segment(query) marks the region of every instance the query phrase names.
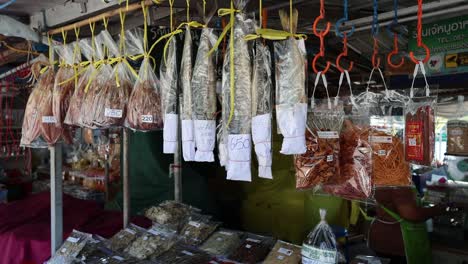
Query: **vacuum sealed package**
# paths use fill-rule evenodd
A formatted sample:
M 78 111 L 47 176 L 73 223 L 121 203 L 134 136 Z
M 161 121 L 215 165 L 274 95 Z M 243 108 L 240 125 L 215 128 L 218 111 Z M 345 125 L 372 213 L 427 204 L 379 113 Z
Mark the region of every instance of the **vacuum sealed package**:
M 305 154 L 295 156 L 296 176 L 296 189 L 309 189 L 329 183 L 332 178 L 340 175 L 340 141 L 339 137 L 342 128 L 344 117 L 343 103 L 332 104 L 328 92 L 328 86 L 325 76 L 319 73 L 316 78 L 315 84 L 311 100 L 311 109 L 307 119 L 307 132 L 306 136 L 307 150 Z M 325 88 L 327 99 L 315 99 L 315 90 L 321 78 Z
M 153 67 L 149 58 L 145 57 L 142 62 L 139 70 L 138 77 L 129 99 L 127 110 L 126 124 L 129 129 L 140 131 L 148 131 L 161 130 L 163 127 L 163 117 L 161 103 L 161 95 L 160 82 L 153 70 Z M 140 48 L 140 54 L 144 54 L 145 52 L 142 33 L 132 31 L 133 34 L 139 37 L 135 37 L 130 40 L 132 47 Z
M 220 229 L 222 230 L 217 231 L 206 240 L 202 245 L 200 249 L 205 251 L 212 255 L 218 256 L 222 256 L 227 257 L 232 253 L 239 247 L 241 243 L 242 233 L 224 229 Z
M 182 243 L 176 243 L 170 250 L 166 252 L 156 259 L 156 263 L 163 264 L 199 264 L 208 263 L 211 259 L 210 255 L 200 250 L 184 244 Z
M 282 147 L 280 152 L 285 155 L 304 154 L 307 150 L 305 139 L 307 112 L 306 78 L 307 66 L 305 44 L 303 39 L 298 40 L 292 37 L 286 40 L 274 42 L 276 77 L 276 101 L 277 119 L 279 130 L 284 137 Z M 293 33 L 296 31 L 298 18 L 298 11 L 294 10 L 292 18 L 288 18 L 287 12 L 281 10 L 280 13 L 281 22 L 284 30 Z M 293 28 L 290 29 L 289 19 L 292 19 Z
M 176 236 L 175 232 L 168 232 L 161 229 L 151 228 L 145 232 L 139 237 L 132 242 L 125 250 L 129 255 L 136 258 L 140 260 L 151 258 L 155 258 L 159 256 L 163 253 L 170 249 L 176 242 Z
M 107 240 L 104 238 L 96 235 L 92 235 L 86 242 L 85 246 L 83 248 L 77 256 L 75 263 L 98 263 L 99 260 L 105 259 L 110 257 L 111 253 L 106 247 Z
M 191 216 L 189 220 L 180 233 L 180 237 L 182 241 L 186 244 L 194 246 L 198 246 L 212 234 L 217 228 L 220 224 L 219 222 L 215 222 L 210 220 L 211 217 L 200 215 L 194 215 Z
M 214 151 L 216 139 L 216 113 L 217 109 L 216 84 L 216 64 L 215 62 L 216 54 L 209 54 L 209 52 L 214 46 L 217 40 L 214 29 L 205 27 L 202 30 L 196 59 L 193 70 L 191 87 L 193 96 L 192 100 L 193 108 L 194 130 L 196 150 L 194 159 L 198 162 L 214 162 Z M 210 16 L 204 18 L 206 25 L 212 17 Z
M 85 89 L 87 85 L 90 78 L 95 70 L 95 68 L 92 62 L 93 61 L 94 51 L 92 40 L 88 38 L 89 39 L 81 39 L 78 44 L 80 48 L 80 51 L 89 63 L 79 76 L 72 95 L 70 99 L 69 105 L 64 122 L 64 123 L 68 125 L 79 126 L 81 123 L 81 110 L 85 95 Z
M 193 97 L 191 81 L 192 77 L 192 70 L 193 64 L 192 60 L 193 46 L 190 26 L 187 25 L 185 29 L 185 36 L 183 49 L 180 70 L 180 82 L 183 96 L 181 117 L 182 119 L 181 135 L 182 139 L 182 147 L 183 157 L 185 161 L 194 161 L 195 157 L 195 141 L 194 132 L 193 109 Z
M 174 154 L 177 148 L 178 122 L 178 81 L 177 62 L 176 49 L 177 45 L 176 38 L 173 37 L 168 39 L 167 56 L 162 59 L 162 64 L 160 68 L 160 83 L 162 98 L 162 108 L 164 113 L 163 148 L 163 153 L 168 154 Z
M 101 128 L 120 127 L 124 125 L 125 118 L 128 99 L 135 81 L 135 77 L 132 73 L 131 67 L 124 57 L 123 50 L 128 40 L 129 39 L 121 40 L 120 49 L 108 31 L 102 31 L 97 38 L 102 42 L 107 49 L 109 53 L 117 62 L 113 66 L 112 72 L 110 78 L 107 79 L 101 91 L 99 99 L 96 116 L 94 121 L 97 126 Z
M 64 242 L 53 257 L 46 263 L 48 264 L 71 264 L 86 245 L 89 239 L 91 239 L 92 235 L 73 230 L 71 234 Z
M 269 252 L 275 241 L 272 238 L 254 235 L 249 233 L 242 243 L 234 252 L 234 253 L 229 256 L 229 259 L 240 263 L 253 264 L 259 263 L 265 259 Z
M 75 88 L 75 78 L 76 78 L 74 69 L 75 63 L 79 63 L 81 60 L 81 54 L 76 51 L 76 43 L 72 43 L 67 45 L 57 46 L 54 47 L 55 52 L 57 53 L 59 57 L 60 65 L 56 75 L 55 80 L 53 92 L 53 103 L 52 107 L 53 115 L 57 121 L 56 126 L 62 127 L 67 112 L 69 108 L 70 102 L 71 97 L 74 92 Z
M 50 68 L 43 74 L 47 77 L 44 77 L 47 82 L 48 83 L 44 83 L 41 100 L 39 103 L 39 111 L 41 120 L 40 127 L 42 137 L 48 145 L 52 145 L 56 143 L 60 139 L 62 135 L 63 128 L 56 125 L 60 122 L 53 114 L 53 98 L 54 82 L 55 72 Z
M 145 233 L 145 229 L 142 228 L 138 226 L 131 224 L 127 227 L 128 228 L 123 229 L 113 236 L 109 241 L 109 248 L 117 252 L 123 251 L 126 248 L 136 239 Z
M 447 123 L 447 153 L 451 154 L 460 155 L 468 155 L 468 122 L 463 120 L 449 120 Z
M 435 108 L 437 104 L 437 97 L 431 97 L 429 88 L 423 63 L 418 63 L 415 68 L 412 85 L 410 89 L 410 99 L 405 109 L 405 155 L 407 161 L 417 165 L 431 166 L 434 159 L 435 137 Z M 414 82 L 420 68 L 426 84 L 426 97 L 414 97 Z
M 145 212 L 145 216 L 154 222 L 160 225 L 168 227 L 174 230 L 179 231 L 184 227 L 188 220 L 190 216 L 196 209 L 182 203 L 174 201 L 165 201 L 159 205 L 148 208 Z
M 242 12 L 237 13 L 233 27 L 234 38 L 233 43 L 228 45 L 224 60 L 222 82 L 223 104 L 223 114 L 224 130 L 226 128 L 228 157 L 227 172 L 227 179 L 239 181 L 251 181 L 251 131 L 252 113 L 251 109 L 252 105 L 252 81 L 251 76 L 252 70 L 250 54 L 249 42 L 245 41 L 244 36 L 254 31 L 254 25 L 252 20 L 246 18 L 246 14 Z M 239 10 L 243 10 L 248 2 L 245 0 L 236 0 L 234 3 L 235 8 Z M 231 68 L 231 58 L 233 61 L 233 68 Z M 234 82 L 230 79 L 234 77 Z M 230 51 L 232 46 L 233 52 Z M 233 58 L 230 57 L 232 52 Z
M 26 104 L 25 113 L 22 128 L 21 146 L 30 147 L 34 147 L 36 140 L 40 137 L 41 133 L 42 116 L 41 113 L 41 105 L 44 100 L 44 95 L 46 94 L 46 90 L 48 86 L 53 85 L 54 80 L 54 76 L 52 71 L 48 71 L 41 75 L 37 83 L 31 93 Z M 48 121 L 52 121 L 56 118 L 50 118 L 50 116 Z
M 301 262 L 301 247 L 299 246 L 282 241 L 277 241 L 277 242 L 267 257 L 263 262 L 265 264 L 296 264 Z
M 259 177 L 263 178 L 272 179 L 272 173 L 271 169 L 272 163 L 272 85 L 271 76 L 272 78 L 271 60 L 271 55 L 268 46 L 264 45 L 258 39 L 255 44 L 255 51 L 253 64 L 252 85 L 252 137 L 255 147 L 255 151 L 259 166 L 258 171 Z
M 335 236 L 331 228 L 326 221 L 326 209 L 319 209 L 321 221 L 307 237 L 303 244 L 301 253 L 302 257 L 302 264 L 313 264 L 317 263 L 326 264 L 333 264 L 338 263 L 339 257 L 336 240 Z

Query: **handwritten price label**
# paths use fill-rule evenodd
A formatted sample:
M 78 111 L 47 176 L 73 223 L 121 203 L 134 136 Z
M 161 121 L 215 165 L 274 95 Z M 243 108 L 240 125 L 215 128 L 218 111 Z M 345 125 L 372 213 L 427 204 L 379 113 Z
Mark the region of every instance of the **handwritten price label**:
M 141 118 L 142 123 L 153 123 L 153 115 L 142 115 Z
M 115 109 L 105 108 L 105 112 L 104 115 L 105 117 L 116 118 L 122 118 L 123 114 L 123 110 L 117 109 Z
M 57 123 L 56 118 L 53 116 L 43 116 L 42 119 L 42 123 Z

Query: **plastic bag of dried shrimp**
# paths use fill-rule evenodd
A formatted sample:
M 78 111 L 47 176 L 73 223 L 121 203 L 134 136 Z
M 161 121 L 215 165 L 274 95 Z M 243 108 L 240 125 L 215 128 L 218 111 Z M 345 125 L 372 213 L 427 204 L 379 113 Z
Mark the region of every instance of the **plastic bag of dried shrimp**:
M 102 128 L 118 127 L 124 124 L 128 99 L 135 81 L 135 77 L 132 72 L 133 70 L 124 55 L 125 43 L 130 40 L 120 40 L 120 48 L 116 43 L 108 31 L 102 31 L 97 38 L 107 47 L 110 55 L 114 58 L 115 64 L 114 64 L 111 77 L 106 80 L 99 97 L 99 101 L 95 104 L 98 106 L 94 121 L 96 125 Z
M 251 181 L 251 144 L 252 106 L 252 83 L 251 49 L 249 46 L 250 42 L 245 41 L 244 36 L 254 32 L 254 25 L 252 20 L 247 18 L 247 15 L 243 11 L 249 1 L 243 0 L 236 0 L 234 3 L 235 8 L 242 11 L 236 14 L 234 25 L 234 34 L 233 43 L 229 43 L 224 60 L 222 81 L 223 103 L 223 113 L 224 129 L 226 130 L 227 138 L 228 161 L 227 166 L 227 180 Z M 231 59 L 234 61 L 232 69 L 231 67 Z M 230 50 L 232 45 L 233 51 Z M 230 57 L 232 52 L 233 58 Z M 234 87 L 230 86 L 234 83 Z
M 286 40 L 274 42 L 276 77 L 276 101 L 277 119 L 279 130 L 284 137 L 282 147 L 280 152 L 286 155 L 299 154 L 303 154 L 307 151 L 305 139 L 307 112 L 306 78 L 307 66 L 305 44 L 303 39 L 296 39 L 291 37 Z M 295 33 L 298 19 L 298 11 L 294 10 L 292 18 L 289 18 L 285 11 L 281 10 L 280 13 L 281 22 L 285 31 L 291 31 Z M 289 19 L 292 20 L 293 29 L 290 29 Z
M 167 44 L 167 54 L 162 60 L 160 70 L 160 83 L 162 98 L 162 106 L 164 114 L 163 149 L 163 153 L 168 154 L 175 154 L 177 146 L 178 124 L 178 79 L 176 50 L 177 46 L 176 38 L 172 36 Z
M 42 96 L 41 100 L 39 104 L 39 111 L 41 119 L 40 129 L 42 137 L 48 145 L 52 145 L 56 143 L 60 139 L 62 135 L 63 128 L 56 125 L 61 120 L 57 120 L 53 113 L 53 95 L 55 74 L 54 70 L 50 67 L 44 74 L 47 81 L 44 84 L 42 92 Z
M 209 54 L 209 52 L 214 46 L 217 40 L 216 36 L 212 28 L 204 27 L 201 34 L 197 55 L 194 66 L 191 83 L 193 97 L 192 99 L 193 107 L 194 129 L 196 151 L 194 160 L 198 162 L 214 162 L 214 151 L 216 139 L 216 111 L 217 107 L 216 86 L 216 64 L 215 62 L 216 54 Z M 204 17 L 205 26 L 211 21 L 212 14 Z
M 311 109 L 308 115 L 307 122 L 307 153 L 295 156 L 296 176 L 296 189 L 308 189 L 328 183 L 334 175 L 339 175 L 340 171 L 339 163 L 340 155 L 340 144 L 339 137 L 343 122 L 344 116 L 343 107 L 343 103 L 333 104 L 328 94 L 327 82 L 324 76 L 319 73 L 316 78 L 315 85 L 311 100 Z M 322 78 L 326 93 L 327 99 L 315 99 L 315 91 L 321 76 Z

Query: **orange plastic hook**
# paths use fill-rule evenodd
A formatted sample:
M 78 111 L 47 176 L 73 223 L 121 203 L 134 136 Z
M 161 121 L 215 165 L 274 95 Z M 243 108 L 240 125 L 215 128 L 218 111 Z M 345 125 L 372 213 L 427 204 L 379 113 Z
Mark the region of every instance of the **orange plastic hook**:
M 404 63 L 405 61 L 404 57 L 401 57 L 400 62 L 397 64 L 393 64 L 392 59 L 392 57 L 398 54 L 399 53 L 398 44 L 398 35 L 396 34 L 394 34 L 394 50 L 390 52 L 387 56 L 387 63 L 393 68 L 397 68 L 401 67 Z
M 343 52 L 338 55 L 336 59 L 336 65 L 337 69 L 341 72 L 343 72 L 346 70 L 349 72 L 352 70 L 354 63 L 355 62 L 350 61 L 350 63 L 348 69 L 344 69 L 341 67 L 340 62 L 342 58 L 343 57 L 348 56 L 347 42 L 347 38 L 346 33 L 343 33 L 344 37 L 343 38 Z
M 372 64 L 374 68 L 376 68 L 380 67 L 381 59 L 378 55 L 378 43 L 377 38 L 374 37 L 374 45 L 372 59 Z
M 318 30 L 317 32 L 317 26 L 320 20 L 324 19 L 324 15 L 320 15 L 315 19 L 313 25 L 313 29 L 312 27 L 315 36 L 319 37 L 323 37 L 327 35 L 329 32 L 331 27 L 331 23 L 329 22 L 326 23 L 326 27 L 324 31 L 319 32 Z
M 312 62 L 312 67 L 315 73 L 318 74 L 320 71 L 318 69 L 317 71 L 316 64 L 317 61 L 319 59 L 317 58 L 324 57 L 322 54 L 318 53 L 317 54 L 314 58 Z M 329 69 L 331 65 L 330 61 L 328 61 L 327 60 L 325 69 L 321 71 L 322 72 L 322 74 L 326 74 Z
M 426 55 L 424 59 L 425 60 L 422 60 L 423 63 L 427 63 L 427 62 L 430 58 L 430 51 L 428 47 L 423 43 L 421 43 L 421 46 L 418 46 L 425 49 L 425 53 Z M 414 52 L 412 50 L 409 54 L 412 61 L 416 64 L 418 64 L 420 60 L 419 60 L 414 56 Z

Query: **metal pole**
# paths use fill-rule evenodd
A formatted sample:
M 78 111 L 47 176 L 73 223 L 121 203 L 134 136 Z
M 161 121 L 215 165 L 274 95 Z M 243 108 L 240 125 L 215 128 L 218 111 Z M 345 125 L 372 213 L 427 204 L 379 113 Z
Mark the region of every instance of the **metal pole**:
M 125 128 L 123 128 L 123 156 L 122 154 L 123 160 L 122 164 L 123 180 L 123 223 L 125 229 L 128 226 L 130 217 L 130 188 L 129 175 L 128 152 L 128 130 Z
M 110 134 L 108 128 L 105 133 L 108 141 L 105 147 L 105 171 L 104 184 L 104 188 L 105 194 L 104 192 L 105 202 L 109 201 L 109 168 L 110 170 L 109 162 L 110 142 Z
M 62 182 L 62 143 L 58 143 L 54 146 L 49 148 L 50 152 L 50 176 L 51 210 L 51 256 L 54 256 L 56 251 L 61 246 L 63 237 L 63 196 L 62 191 L 63 187 Z
M 176 151 L 174 154 L 174 159 L 173 163 L 171 167 L 173 171 L 174 179 L 174 197 L 175 201 L 182 202 L 182 177 L 181 154 L 181 115 L 182 111 L 181 110 L 182 106 L 181 102 L 183 97 L 179 96 L 179 114 L 177 133 L 177 142 Z

